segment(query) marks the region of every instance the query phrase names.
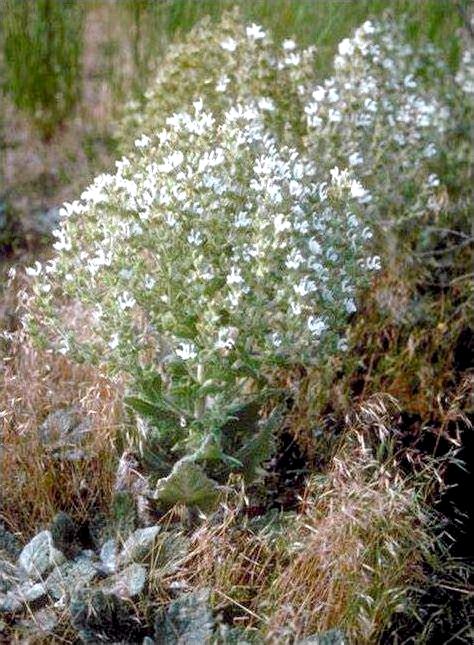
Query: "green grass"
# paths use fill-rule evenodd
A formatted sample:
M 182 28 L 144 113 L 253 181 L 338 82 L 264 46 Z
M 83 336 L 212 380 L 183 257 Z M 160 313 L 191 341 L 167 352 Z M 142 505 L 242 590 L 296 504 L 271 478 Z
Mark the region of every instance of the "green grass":
M 153 4 L 154 10 L 161 13 L 163 30 L 172 37 L 188 29 L 202 16 L 210 15 L 217 20 L 223 10 L 238 5 L 246 19 L 258 22 L 271 29 L 276 38 L 295 37 L 303 45 L 314 44 L 319 47 L 324 71 L 329 67 L 332 55 L 339 41 L 365 20 L 379 16 L 386 10 L 390 10 L 397 16 L 407 16 L 410 26 L 410 34 L 413 39 L 426 37 L 439 46 L 450 63 L 455 67 L 458 59 L 458 40 L 455 31 L 463 24 L 457 5 L 468 4 L 467 0 L 462 0 L 458 3 L 454 0 L 237 0 L 171 0 L 158 6 Z

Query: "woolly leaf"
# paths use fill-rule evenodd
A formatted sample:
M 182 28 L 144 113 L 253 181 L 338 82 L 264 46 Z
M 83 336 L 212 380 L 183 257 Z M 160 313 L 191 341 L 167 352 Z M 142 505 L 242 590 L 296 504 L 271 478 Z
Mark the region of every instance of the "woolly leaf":
M 154 498 L 166 508 L 169 508 L 176 504 L 184 504 L 188 506 L 196 506 L 204 511 L 212 509 L 216 504 L 218 497 L 218 484 L 207 476 L 199 465 L 185 458 L 177 462 L 169 476 L 160 479 L 157 483 L 155 491 Z

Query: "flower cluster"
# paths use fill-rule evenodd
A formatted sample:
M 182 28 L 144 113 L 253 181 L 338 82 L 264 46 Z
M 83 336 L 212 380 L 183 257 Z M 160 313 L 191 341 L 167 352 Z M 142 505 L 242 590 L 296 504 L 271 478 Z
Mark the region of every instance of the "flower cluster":
M 425 214 L 431 217 L 440 210 L 443 192 L 437 175 L 434 169 L 451 116 L 448 106 L 447 88 L 436 87 L 435 77 L 441 87 L 445 70 L 438 53 L 432 45 L 424 45 L 422 56 L 409 45 L 403 35 L 403 27 L 388 19 L 377 23 L 368 21 L 356 30 L 352 37 L 344 39 L 339 45 L 335 58 L 333 75 L 314 88 L 305 108 L 308 127 L 307 145 L 313 156 L 322 163 L 333 165 L 336 159 L 341 165 L 354 169 L 374 198 L 368 210 L 374 224 L 385 230 L 391 227 L 406 226 L 408 221 Z
M 313 46 L 302 50 L 292 39 L 286 39 L 280 44 L 276 44 L 269 33 L 257 24 L 245 25 L 237 10 L 225 13 L 217 26 L 208 19 L 200 21 L 181 42 L 172 45 L 160 63 L 157 78 L 145 96 L 145 107 L 134 102 L 127 104 L 119 126 L 119 135 L 124 153 L 130 154 L 130 142 L 134 140 L 137 132 L 149 134 L 164 127 L 167 116 L 184 109 L 202 96 L 206 96 L 206 105 L 216 117 L 237 103 L 256 101 L 265 118 L 265 122 L 282 136 L 288 131 L 300 133 L 304 123 L 303 101 L 309 87 L 314 81 L 316 51 Z
M 216 405 L 224 417 L 228 406 L 241 396 L 240 384 L 248 386 L 249 374 L 262 378 L 276 365 L 293 365 L 315 361 L 343 347 L 348 315 L 356 310 L 356 291 L 379 266 L 379 259 L 369 254 L 370 231 L 357 214 L 370 195 L 350 173 L 336 168 L 323 177 L 308 156 L 278 142 L 265 125 L 265 109 L 258 102 L 238 103 L 222 115 L 220 125 L 201 101 L 195 101 L 191 111 L 169 115 L 166 128 L 138 139 L 133 159 L 121 158 L 114 174 L 100 175 L 83 193 L 80 200 L 63 206 L 61 227 L 56 231 L 55 258 L 42 267 L 39 263 L 29 271 L 36 277 L 31 307 L 40 310 L 42 319 L 61 351 L 99 359 L 139 378 L 140 370 L 151 366 L 160 371 L 171 393 L 187 391 L 180 408 L 185 417 L 216 413 Z M 71 329 L 70 308 L 80 303 L 87 326 L 87 337 Z M 203 408 L 203 385 L 207 396 Z

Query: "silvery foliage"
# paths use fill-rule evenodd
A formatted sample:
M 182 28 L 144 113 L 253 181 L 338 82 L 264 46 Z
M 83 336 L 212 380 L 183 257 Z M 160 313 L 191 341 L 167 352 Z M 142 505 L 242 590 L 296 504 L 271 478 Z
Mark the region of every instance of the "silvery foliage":
M 42 322 L 61 351 L 94 358 L 138 377 L 141 370 L 151 365 L 161 372 L 169 393 L 181 394 L 179 409 L 185 419 L 225 413 L 226 406 L 237 401 L 250 376 L 256 381 L 275 366 L 311 363 L 343 346 L 347 317 L 355 310 L 356 291 L 380 262 L 367 251 L 371 233 L 356 212 L 370 196 L 348 172 L 334 171 L 329 177 L 320 177 L 314 163 L 296 150 L 281 144 L 267 131 L 259 103 L 238 104 L 225 113 L 220 124 L 199 100 L 190 111 L 169 116 L 166 127 L 154 135 L 138 138 L 134 156 L 118 161 L 115 174 L 100 175 L 83 193 L 80 200 L 62 207 L 63 222 L 56 232 L 56 258 L 28 270 L 37 276 L 31 308 L 38 307 Z

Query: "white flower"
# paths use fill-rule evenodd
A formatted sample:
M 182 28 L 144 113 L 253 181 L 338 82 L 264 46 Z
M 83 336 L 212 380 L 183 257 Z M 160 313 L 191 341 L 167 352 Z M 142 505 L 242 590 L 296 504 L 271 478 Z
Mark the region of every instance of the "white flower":
M 285 58 L 284 63 L 289 66 L 295 66 L 295 67 L 299 65 L 301 61 L 301 57 L 299 53 L 295 52 L 291 53 Z
M 310 250 L 312 254 L 316 255 L 320 255 L 322 251 L 322 247 L 321 246 L 316 239 L 312 238 L 309 242 L 308 245 Z
M 323 332 L 327 326 L 324 320 L 320 317 L 315 316 L 311 316 L 308 318 L 307 325 L 309 330 L 315 337 L 320 337 Z
M 120 342 L 120 338 L 118 333 L 113 333 L 110 340 L 108 344 L 109 348 L 113 350 L 117 348 Z
M 357 308 L 355 302 L 352 298 L 348 298 L 345 302 L 345 307 L 347 314 L 351 314 L 357 311 Z
M 339 43 L 338 47 L 338 51 L 339 55 L 344 56 L 351 56 L 354 52 L 354 45 L 353 43 L 350 39 L 346 38 Z
M 237 328 L 233 327 L 225 327 L 218 330 L 218 338 L 214 346 L 218 349 L 222 349 L 229 350 L 234 348 L 237 337 L 239 332 Z
M 66 338 L 62 338 L 59 345 L 58 350 L 62 355 L 66 355 L 70 350 L 70 344 L 68 339 Z
M 316 102 L 320 102 L 325 99 L 326 94 L 326 90 L 323 86 L 319 86 L 313 91 L 312 96 Z
M 374 271 L 382 269 L 381 268 L 381 261 L 380 257 L 376 255 L 367 259 L 366 265 L 369 270 L 374 270 Z
M 278 348 L 281 346 L 282 342 L 282 338 L 280 333 L 276 332 L 275 332 L 271 334 L 271 341 L 274 346 L 274 347 Z
M 216 86 L 216 91 L 219 92 L 225 92 L 229 83 L 230 83 L 230 78 L 226 75 L 222 75 L 224 76 L 221 76 Z
M 150 290 L 155 286 L 156 282 L 155 278 L 150 275 L 147 274 L 145 277 L 143 282 L 144 284 L 145 289 Z
M 287 51 L 292 51 L 296 48 L 296 44 L 294 40 L 290 39 L 285 39 L 282 45 L 284 50 Z
M 38 261 L 36 261 L 33 267 L 26 267 L 25 270 L 26 275 L 31 276 L 39 276 L 42 270 L 42 264 Z
M 136 139 L 134 143 L 134 145 L 138 148 L 143 148 L 147 147 L 150 143 L 151 139 L 145 134 L 144 133 L 141 137 Z
M 355 152 L 350 155 L 348 159 L 349 163 L 351 166 L 355 166 L 359 165 L 363 163 L 363 159 L 362 155 L 358 152 Z
M 220 45 L 222 49 L 223 49 L 230 52 L 234 52 L 235 51 L 237 47 L 237 43 L 233 38 L 229 37 L 222 41 L 221 41 Z
M 302 307 L 299 303 L 292 300 L 290 300 L 289 304 L 291 313 L 295 316 L 299 316 L 300 315 L 302 311 Z
M 338 341 L 337 346 L 338 350 L 344 352 L 348 350 L 348 343 L 346 338 L 340 338 Z
M 272 99 L 267 97 L 264 97 L 258 100 L 258 106 L 261 110 L 268 111 L 274 111 L 275 109 L 275 105 Z
M 192 342 L 181 342 L 175 350 L 176 355 L 183 360 L 188 360 L 196 358 L 197 354 L 197 350 L 195 346 Z
M 204 239 L 200 231 L 198 230 L 192 230 L 188 236 L 187 237 L 188 242 L 193 245 L 197 246 L 201 245 Z
M 128 269 L 124 268 L 119 271 L 119 277 L 123 280 L 130 280 L 130 279 L 133 275 L 133 271 L 132 269 Z
M 165 173 L 169 173 L 181 165 L 184 160 L 184 155 L 179 149 L 164 158 L 163 163 L 158 165 L 158 171 Z
M 255 41 L 260 40 L 264 38 L 266 34 L 262 27 L 254 23 L 246 28 L 246 33 L 248 38 Z
M 286 231 L 291 230 L 291 222 L 285 218 L 283 214 L 280 213 L 275 216 L 274 221 L 274 225 L 276 233 L 280 233 Z
M 127 291 L 125 291 L 118 296 L 117 302 L 121 310 L 124 311 L 133 307 L 136 303 L 136 301 L 132 294 Z
M 243 284 L 244 280 L 241 274 L 241 269 L 237 267 L 232 267 L 230 272 L 227 276 L 226 281 L 228 285 L 239 284 Z
M 352 180 L 350 184 L 350 192 L 352 197 L 356 199 L 361 203 L 366 203 L 371 201 L 371 197 L 370 192 L 363 188 L 363 186 L 356 180 Z

